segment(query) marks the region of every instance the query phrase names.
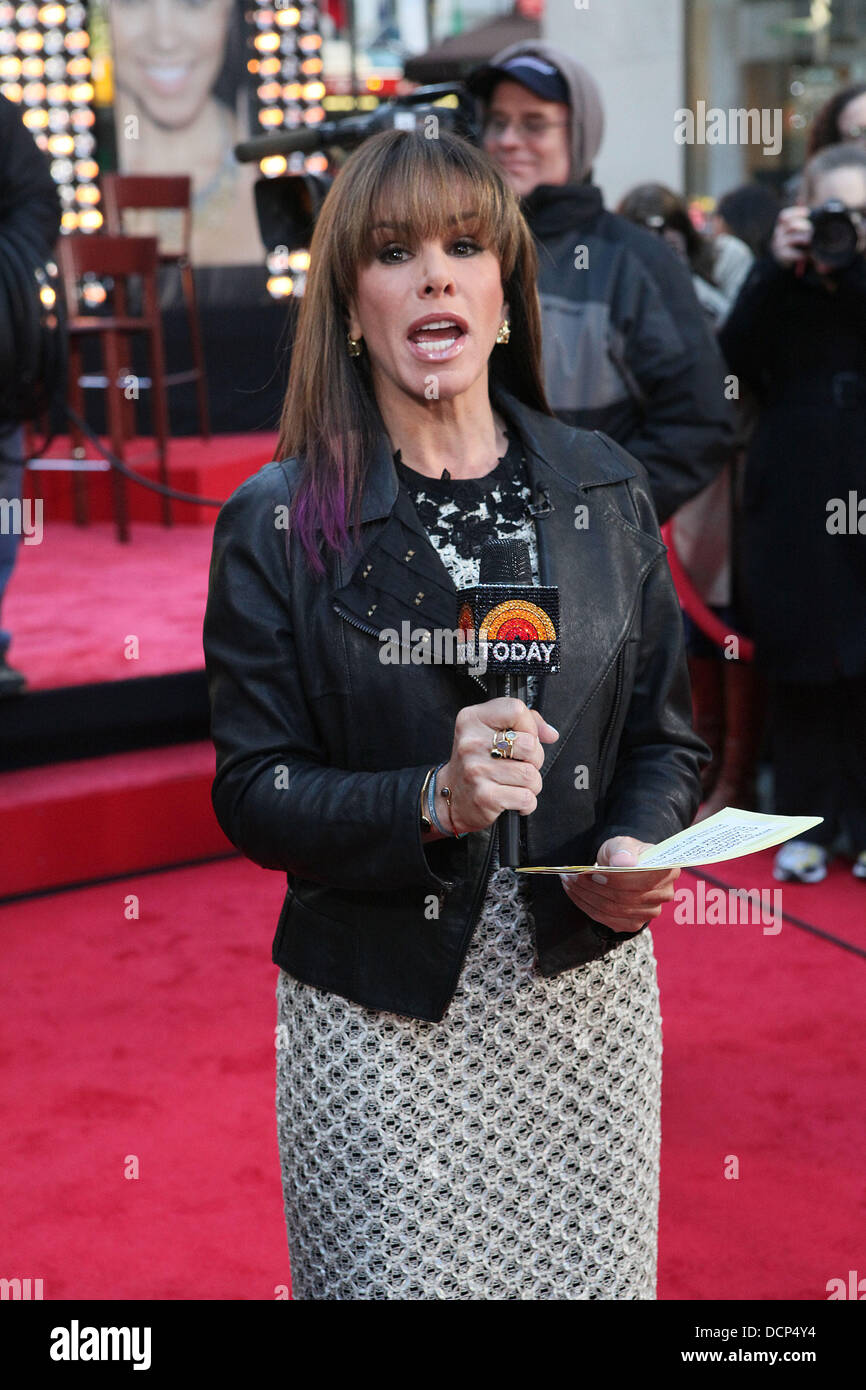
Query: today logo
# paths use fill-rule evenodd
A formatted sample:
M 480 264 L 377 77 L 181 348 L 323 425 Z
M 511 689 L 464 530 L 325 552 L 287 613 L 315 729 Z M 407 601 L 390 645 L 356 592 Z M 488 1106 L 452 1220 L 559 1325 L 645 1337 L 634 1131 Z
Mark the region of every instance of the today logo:
M 496 641 L 487 645 L 488 652 L 495 662 L 538 662 L 543 660 L 548 665 L 555 645 L 555 641 L 545 642 L 532 641 L 528 644 L 518 641 L 507 642 L 503 641 Z

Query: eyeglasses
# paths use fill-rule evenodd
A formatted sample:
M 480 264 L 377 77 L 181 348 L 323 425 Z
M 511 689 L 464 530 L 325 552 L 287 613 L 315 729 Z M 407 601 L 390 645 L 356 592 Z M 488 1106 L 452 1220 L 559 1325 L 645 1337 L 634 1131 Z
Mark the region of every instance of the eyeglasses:
M 513 121 L 499 116 L 488 116 L 485 120 L 483 126 L 483 133 L 500 139 L 512 124 L 516 134 L 528 140 L 537 139 L 546 134 L 548 130 L 556 128 L 563 128 L 570 123 L 566 121 L 552 122 L 542 116 L 530 115 Z

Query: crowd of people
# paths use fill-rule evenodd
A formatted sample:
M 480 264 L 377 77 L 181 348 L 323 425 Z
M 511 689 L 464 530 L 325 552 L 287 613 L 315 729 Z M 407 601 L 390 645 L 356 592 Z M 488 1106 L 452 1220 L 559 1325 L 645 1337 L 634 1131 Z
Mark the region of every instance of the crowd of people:
M 549 401 L 560 418 L 608 433 L 646 465 L 660 521 L 672 520 L 672 543 L 706 605 L 731 631 L 755 639 L 755 662 L 740 660 L 738 640 L 721 647 L 685 615 L 696 727 L 714 754 L 702 774 L 701 819 L 728 805 L 755 808 L 758 759 L 766 748 L 772 768 L 774 810 L 822 815 L 822 824 L 778 850 L 776 878 L 814 884 L 824 879 L 832 846 L 847 850 L 855 878 L 866 878 L 866 770 L 860 731 L 866 718 L 866 624 L 862 619 L 866 562 L 862 531 L 841 534 L 827 523 L 835 502 L 861 490 L 866 361 L 861 288 L 866 244 L 866 84 L 836 93 L 813 121 L 806 165 L 786 207 L 775 189 L 746 184 L 719 198 L 708 228 L 698 230 L 685 197 L 658 183 L 642 183 L 622 197 L 614 214 L 605 210 L 591 170 L 604 130 L 600 91 L 587 69 L 547 43 L 520 43 L 504 50 L 469 81 L 483 104 L 484 146 L 517 193 L 539 246 L 545 380 Z M 829 204 L 848 254 L 824 262 L 812 249 L 815 211 Z M 575 242 L 588 248 L 584 274 L 570 273 Z M 737 378 L 732 392 L 720 386 L 726 372 Z

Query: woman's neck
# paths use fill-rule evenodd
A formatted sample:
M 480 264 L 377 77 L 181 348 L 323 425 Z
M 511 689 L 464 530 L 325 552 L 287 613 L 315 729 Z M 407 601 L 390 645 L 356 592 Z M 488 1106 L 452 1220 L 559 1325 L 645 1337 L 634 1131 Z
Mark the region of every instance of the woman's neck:
M 486 374 L 469 391 L 449 400 L 417 400 L 389 382 L 376 383 L 377 402 L 394 451 L 399 449 L 402 461 L 415 472 L 439 479 L 446 468 L 453 479 L 479 478 L 494 470 L 507 447 L 506 425 L 490 404 Z

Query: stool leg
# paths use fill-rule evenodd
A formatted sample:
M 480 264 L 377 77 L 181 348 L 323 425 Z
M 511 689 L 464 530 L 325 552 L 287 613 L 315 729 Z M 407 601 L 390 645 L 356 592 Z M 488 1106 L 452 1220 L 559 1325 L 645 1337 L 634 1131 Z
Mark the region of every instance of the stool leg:
M 198 311 L 193 267 L 189 261 L 181 261 L 181 278 L 189 325 L 189 330 L 195 368 L 197 373 L 196 382 L 196 390 L 201 438 L 207 440 L 211 437 L 206 374 Z
M 158 449 L 160 479 L 164 486 L 170 486 L 167 464 L 167 450 L 169 431 L 168 409 L 165 381 L 165 365 L 159 311 L 151 318 L 149 327 L 150 349 L 151 402 L 153 423 Z M 161 500 L 164 525 L 169 526 L 173 523 L 171 498 L 163 495 Z
M 77 336 L 69 335 L 68 378 L 67 400 L 70 406 L 83 418 L 85 417 L 84 392 L 80 382 L 82 371 L 82 357 L 80 340 Z M 72 477 L 74 518 L 77 525 L 82 526 L 89 524 L 89 511 L 87 482 L 84 474 L 74 470 Z M 73 458 L 80 459 L 85 457 L 84 437 L 79 426 L 70 419 L 69 430 Z
M 138 418 L 136 403 L 139 399 L 138 386 L 138 379 L 131 366 L 123 365 L 120 372 L 121 387 L 119 389 L 120 406 L 123 414 L 123 436 L 126 441 L 134 440 L 137 434 Z M 126 339 L 128 362 L 132 361 L 131 340 L 128 335 Z M 132 396 L 127 396 L 127 389 L 130 385 L 134 388 Z
M 105 363 L 108 380 L 107 395 L 107 407 L 111 448 L 115 455 L 123 462 L 125 455 L 123 386 L 119 384 L 120 368 L 120 355 L 117 331 L 109 330 L 105 334 Z M 119 541 L 126 542 L 130 541 L 128 512 L 127 479 L 112 467 L 111 475 L 116 526 Z

